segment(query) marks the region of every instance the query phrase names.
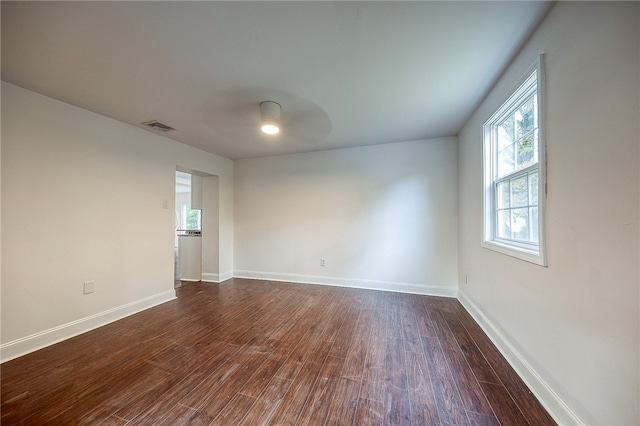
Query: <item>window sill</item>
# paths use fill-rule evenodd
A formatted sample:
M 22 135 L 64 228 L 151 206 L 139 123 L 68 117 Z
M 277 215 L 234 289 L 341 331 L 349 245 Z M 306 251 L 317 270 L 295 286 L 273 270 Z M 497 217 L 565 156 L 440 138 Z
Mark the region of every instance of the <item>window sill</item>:
M 546 258 L 541 251 L 530 250 L 517 246 L 503 243 L 496 241 L 485 241 L 482 242 L 482 247 L 513 257 L 535 264 L 545 267 L 547 267 L 547 263 Z

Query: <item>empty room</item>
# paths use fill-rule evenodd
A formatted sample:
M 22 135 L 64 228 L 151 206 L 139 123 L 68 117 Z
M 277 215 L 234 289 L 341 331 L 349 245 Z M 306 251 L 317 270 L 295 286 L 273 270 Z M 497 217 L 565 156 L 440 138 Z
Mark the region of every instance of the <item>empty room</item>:
M 555 425 L 640 425 L 640 2 L 475 1 L 471 2 L 248 2 L 43 2 L 1 1 L 1 325 L 0 344 L 1 424 L 6 425 Z

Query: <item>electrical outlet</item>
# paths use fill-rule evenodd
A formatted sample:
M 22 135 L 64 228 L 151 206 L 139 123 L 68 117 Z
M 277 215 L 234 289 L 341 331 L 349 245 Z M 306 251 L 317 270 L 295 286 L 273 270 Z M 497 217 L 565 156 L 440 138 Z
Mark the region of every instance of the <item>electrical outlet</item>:
M 464 274 L 464 283 L 467 284 L 468 284 L 468 278 L 467 274 Z
M 94 293 L 94 286 L 95 282 L 93 281 L 88 281 L 83 283 L 83 294 L 89 294 Z
M 320 261 L 320 266 L 324 267 L 325 265 L 326 267 L 326 263 L 324 258 L 321 258 Z
M 163 210 L 164 209 L 169 209 L 169 201 L 168 199 L 164 199 L 162 203 Z

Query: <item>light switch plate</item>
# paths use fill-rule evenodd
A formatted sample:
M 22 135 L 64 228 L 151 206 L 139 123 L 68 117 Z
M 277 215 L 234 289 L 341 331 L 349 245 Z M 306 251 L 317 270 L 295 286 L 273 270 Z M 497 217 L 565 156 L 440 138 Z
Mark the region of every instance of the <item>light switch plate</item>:
M 88 282 L 84 282 L 83 289 L 83 294 L 89 294 L 94 293 L 94 281 L 86 281 Z

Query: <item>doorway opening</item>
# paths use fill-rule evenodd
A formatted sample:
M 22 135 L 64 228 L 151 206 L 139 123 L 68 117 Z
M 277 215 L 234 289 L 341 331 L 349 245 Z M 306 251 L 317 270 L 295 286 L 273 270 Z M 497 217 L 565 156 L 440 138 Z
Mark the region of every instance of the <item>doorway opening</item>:
M 201 253 L 202 211 L 201 206 L 196 205 L 201 195 L 201 188 L 192 174 L 176 170 L 175 184 L 175 209 L 176 221 L 175 226 L 176 230 L 174 244 L 175 260 L 174 287 L 180 287 L 183 281 L 199 281 L 201 277 Z
M 218 176 L 181 168 L 177 168 L 175 175 L 175 228 L 174 251 L 175 255 L 174 278 L 174 288 L 180 287 L 183 282 L 198 281 L 211 281 L 218 282 L 219 248 L 219 191 Z

